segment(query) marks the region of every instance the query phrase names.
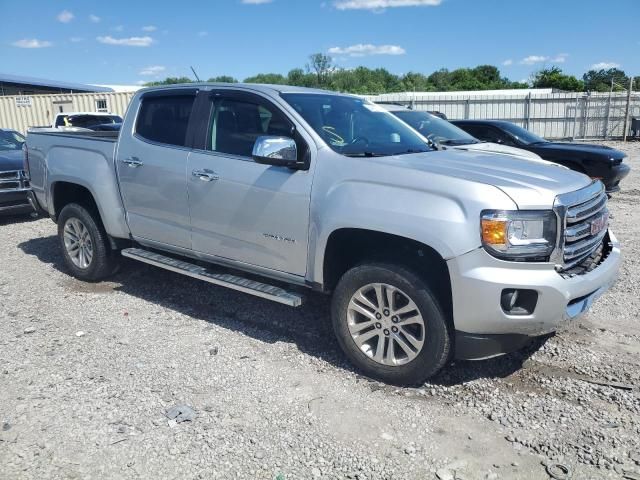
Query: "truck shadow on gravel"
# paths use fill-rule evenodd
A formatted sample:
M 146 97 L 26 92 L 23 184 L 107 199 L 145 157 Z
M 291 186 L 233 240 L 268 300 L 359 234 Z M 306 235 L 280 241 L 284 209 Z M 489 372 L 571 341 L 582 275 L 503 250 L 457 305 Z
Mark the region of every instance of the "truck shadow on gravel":
M 2 214 L 0 217 L 0 226 L 12 224 L 17 224 L 28 223 L 36 221 L 43 219 L 36 214 L 30 214 L 12 215 Z
M 327 362 L 335 367 L 358 374 L 345 359 L 336 342 L 330 320 L 330 298 L 310 291 L 305 293 L 305 305 L 296 309 L 227 289 L 124 258 L 119 272 L 107 282 L 91 284 L 74 279 L 66 272 L 56 236 L 30 239 L 17 246 L 26 254 L 34 256 L 68 276 L 70 282 L 62 286 L 77 292 L 103 294 L 118 291 L 200 321 L 237 331 L 263 342 L 272 344 L 277 342 L 294 343 L 300 351 Z M 455 361 L 426 384 L 451 386 L 482 378 L 505 378 L 521 369 L 525 360 L 540 347 L 539 343 L 523 351 L 484 361 Z M 123 304 L 123 312 L 128 308 Z

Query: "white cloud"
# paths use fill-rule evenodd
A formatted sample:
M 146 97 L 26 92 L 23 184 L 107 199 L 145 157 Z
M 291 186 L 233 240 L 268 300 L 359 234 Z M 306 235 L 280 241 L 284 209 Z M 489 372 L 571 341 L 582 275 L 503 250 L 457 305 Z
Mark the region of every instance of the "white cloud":
M 338 0 L 334 2 L 334 6 L 339 10 L 368 10 L 379 11 L 387 8 L 406 7 L 431 6 L 437 6 L 441 4 L 443 0 Z
M 74 14 L 68 10 L 64 10 L 58 14 L 56 18 L 60 22 L 64 23 L 68 23 L 74 19 Z
M 81 37 L 71 37 L 69 40 L 73 43 L 78 43 L 83 41 L 84 39 Z
M 93 23 L 98 23 L 102 20 L 101 19 L 99 16 L 92 14 L 87 18 Z
M 123 25 L 120 25 L 113 27 L 113 30 L 117 32 L 122 32 L 124 30 L 124 26 Z
M 403 48 L 396 45 L 383 45 L 361 44 L 357 44 L 346 47 L 333 47 L 328 50 L 328 53 L 334 55 L 346 55 L 354 57 L 359 57 L 373 55 L 404 55 L 407 51 Z
M 519 63 L 523 65 L 533 65 L 541 63 L 548 63 L 546 62 L 555 63 L 564 63 L 569 55 L 565 53 L 562 53 L 555 56 L 530 55 L 522 59 Z
M 31 49 L 51 47 L 53 44 L 49 41 L 40 40 L 36 39 L 22 39 L 12 43 L 13 46 L 21 48 L 27 48 Z
M 565 53 L 561 53 L 550 59 L 551 62 L 556 63 L 565 63 L 566 60 L 569 55 Z
M 140 37 L 119 38 L 115 38 L 110 36 L 97 36 L 97 41 L 104 44 L 112 45 L 125 46 L 144 47 L 148 47 L 154 42 L 153 38 L 148 36 Z
M 149 25 L 142 27 L 142 30 L 146 32 L 152 32 L 157 30 L 157 27 L 153 25 Z
M 157 66 L 149 66 L 142 69 L 139 73 L 139 75 L 149 76 L 156 75 L 160 74 L 166 70 L 166 66 L 155 65 Z
M 591 71 L 592 70 L 606 70 L 614 68 L 619 68 L 622 66 L 618 63 L 614 62 L 600 62 L 590 66 Z
M 509 66 L 513 65 L 513 61 L 512 59 L 508 59 L 502 62 L 503 67 L 504 66 Z
M 258 5 L 271 3 L 274 1 L 272 0 L 241 0 L 242 5 L 243 4 L 254 5 Z
M 196 34 L 200 37 L 204 37 L 208 36 L 208 32 L 206 31 L 201 31 Z

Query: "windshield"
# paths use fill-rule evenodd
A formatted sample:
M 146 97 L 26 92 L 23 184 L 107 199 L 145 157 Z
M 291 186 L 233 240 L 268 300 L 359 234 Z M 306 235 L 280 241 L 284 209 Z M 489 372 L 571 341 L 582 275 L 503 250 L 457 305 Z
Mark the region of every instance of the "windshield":
M 24 143 L 25 139 L 22 135 L 17 132 L 13 131 L 0 131 L 0 150 L 4 151 L 11 150 L 21 150 Z
M 282 98 L 294 108 L 325 141 L 333 151 L 348 156 L 384 156 L 431 151 L 432 149 L 425 139 L 381 107 L 365 100 L 359 98 L 327 94 L 291 94 L 282 94 Z
M 509 133 L 522 143 L 526 145 L 530 145 L 538 143 L 545 143 L 549 141 L 538 136 L 527 130 L 512 123 L 506 122 L 500 124 L 500 128 L 504 130 Z
M 424 111 L 404 110 L 392 111 L 392 113 L 412 127 L 427 138 L 439 143 L 446 145 L 462 145 L 478 143 L 479 141 L 466 132 L 445 120 Z

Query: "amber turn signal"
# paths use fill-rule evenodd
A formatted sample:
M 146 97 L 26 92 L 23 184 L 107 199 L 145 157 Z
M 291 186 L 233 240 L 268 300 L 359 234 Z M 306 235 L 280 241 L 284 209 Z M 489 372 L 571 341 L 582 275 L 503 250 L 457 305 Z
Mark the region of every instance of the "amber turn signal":
M 503 245 L 506 243 L 508 222 L 504 219 L 482 219 L 481 223 L 482 231 L 482 239 L 485 244 L 494 245 Z

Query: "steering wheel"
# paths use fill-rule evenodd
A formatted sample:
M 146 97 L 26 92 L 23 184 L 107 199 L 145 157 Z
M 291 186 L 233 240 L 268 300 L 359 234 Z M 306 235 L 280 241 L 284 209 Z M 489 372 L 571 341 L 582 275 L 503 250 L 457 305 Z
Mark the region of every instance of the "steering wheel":
M 336 132 L 334 127 L 330 126 L 324 126 L 323 125 L 322 130 L 329 135 L 332 139 L 334 141 L 337 143 L 345 145 L 344 144 L 346 143 L 343 137 L 342 137 Z

